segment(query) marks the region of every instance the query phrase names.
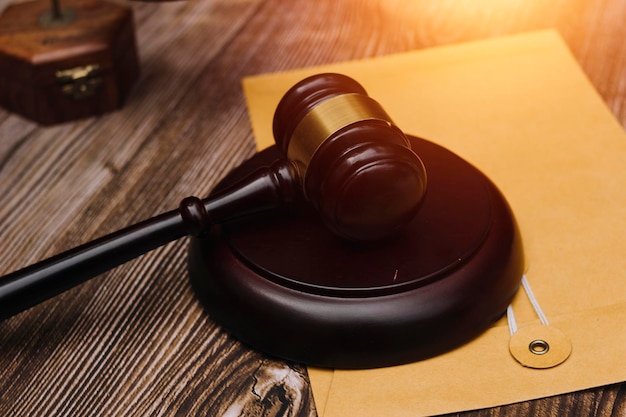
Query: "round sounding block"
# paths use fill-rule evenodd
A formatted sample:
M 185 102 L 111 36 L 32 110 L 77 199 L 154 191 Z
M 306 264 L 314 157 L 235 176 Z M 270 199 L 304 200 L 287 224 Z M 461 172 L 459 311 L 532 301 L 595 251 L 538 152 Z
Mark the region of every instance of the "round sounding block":
M 410 137 L 412 148 L 423 160 L 428 176 L 428 190 L 419 213 L 403 234 L 381 242 L 363 244 L 342 240 L 326 229 L 313 210 L 307 207 L 279 211 L 214 228 L 212 235 L 202 239 L 192 238 L 189 251 L 190 278 L 195 291 L 213 319 L 240 340 L 270 355 L 315 366 L 338 368 L 368 368 L 394 365 L 420 360 L 448 351 L 476 337 L 502 315 L 516 292 L 523 272 L 523 252 L 519 231 L 509 206 L 499 191 L 485 175 L 455 154 L 426 140 Z M 221 182 L 216 193 L 257 169 L 281 158 L 279 150 L 274 146 L 253 156 Z

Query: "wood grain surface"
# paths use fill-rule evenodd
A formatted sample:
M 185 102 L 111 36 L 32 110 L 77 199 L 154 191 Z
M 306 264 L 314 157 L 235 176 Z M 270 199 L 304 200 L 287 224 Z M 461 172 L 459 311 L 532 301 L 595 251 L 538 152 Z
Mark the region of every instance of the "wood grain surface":
M 626 0 L 441 0 L 435 1 L 387 0 L 192 0 L 169 3 L 130 3 L 134 10 L 142 75 L 122 110 L 100 117 L 44 128 L 0 109 L 0 275 L 172 208 L 186 195 L 205 196 L 226 173 L 255 152 L 240 81 L 248 75 L 373 56 L 547 28 L 557 28 L 616 118 L 626 127 Z M 272 359 L 243 346 L 215 325 L 197 303 L 186 277 L 186 240 L 164 246 L 0 324 L 0 416 L 316 416 L 305 367 Z M 626 416 L 626 383 L 560 396 L 490 409 L 457 414 L 465 416 Z M 0 0 L 0 11 L 10 2 Z

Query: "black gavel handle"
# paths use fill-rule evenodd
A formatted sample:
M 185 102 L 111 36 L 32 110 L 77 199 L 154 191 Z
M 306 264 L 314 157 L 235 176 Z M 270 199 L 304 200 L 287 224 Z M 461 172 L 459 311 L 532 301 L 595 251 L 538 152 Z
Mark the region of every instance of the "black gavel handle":
M 0 278 L 0 320 L 6 319 L 113 268 L 165 244 L 187 235 L 200 236 L 213 224 L 273 209 L 299 198 L 300 190 L 297 173 L 293 164 L 287 161 L 280 161 L 269 167 L 261 169 L 238 185 L 218 197 L 202 200 L 195 197 L 186 197 L 177 209 L 157 216 L 95 240 Z
M 17 271 L 0 278 L 0 320 L 8 318 L 67 290 L 87 280 L 167 243 L 184 236 L 185 232 L 182 217 L 177 210 L 150 219 L 90 242 Z

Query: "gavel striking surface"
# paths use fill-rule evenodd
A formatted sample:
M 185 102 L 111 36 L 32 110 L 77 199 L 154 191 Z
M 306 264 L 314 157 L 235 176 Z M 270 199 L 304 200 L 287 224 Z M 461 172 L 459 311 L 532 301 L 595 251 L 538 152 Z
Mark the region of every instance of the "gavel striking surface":
M 381 242 L 363 244 L 344 241 L 330 233 L 311 210 L 285 211 L 217 227 L 205 238 L 193 238 L 189 250 L 189 266 L 192 285 L 211 316 L 239 339 L 271 355 L 318 366 L 338 368 L 364 368 L 394 365 L 424 359 L 451 349 L 477 336 L 503 314 L 517 289 L 522 275 L 524 261 L 520 235 L 508 204 L 493 183 L 472 165 L 444 148 L 423 139 L 410 138 L 413 150 L 423 159 L 428 174 L 429 188 L 420 211 L 405 233 Z M 254 156 L 222 181 L 216 192 L 262 166 L 270 164 L 281 157 L 279 149 L 272 147 Z

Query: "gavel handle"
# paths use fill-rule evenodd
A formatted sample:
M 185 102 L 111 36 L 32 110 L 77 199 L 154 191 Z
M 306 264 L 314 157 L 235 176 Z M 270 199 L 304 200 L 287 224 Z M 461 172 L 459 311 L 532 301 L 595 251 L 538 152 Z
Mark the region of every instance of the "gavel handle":
M 100 238 L 12 273 L 0 278 L 0 320 L 3 320 L 57 295 L 87 280 L 167 243 L 186 235 L 181 215 L 177 210 L 153 218 Z
M 187 235 L 201 236 L 212 224 L 273 209 L 298 198 L 299 188 L 296 169 L 289 161 L 280 161 L 270 167 L 261 169 L 237 186 L 215 198 L 201 200 L 195 197 L 185 198 L 181 203 L 179 209 L 165 213 L 105 236 L 0 278 L 0 320 L 6 319 L 111 269 L 167 243 Z

